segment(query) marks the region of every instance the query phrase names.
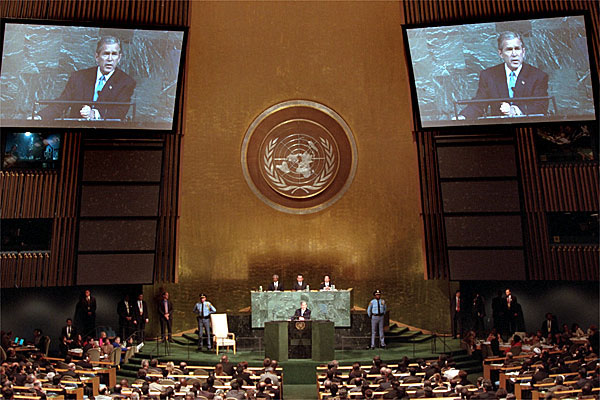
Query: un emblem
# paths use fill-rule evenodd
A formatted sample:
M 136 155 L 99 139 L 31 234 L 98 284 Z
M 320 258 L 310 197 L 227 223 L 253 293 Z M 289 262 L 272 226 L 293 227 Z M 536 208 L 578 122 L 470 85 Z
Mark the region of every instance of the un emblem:
M 263 147 L 261 152 L 262 166 L 261 172 L 272 189 L 285 196 L 296 198 L 302 198 L 314 196 L 326 189 L 334 180 L 338 169 L 339 157 L 337 146 L 333 138 L 322 135 L 313 135 L 301 133 L 293 133 L 286 136 L 267 137 L 266 143 Z
M 310 101 L 296 100 L 277 104 L 264 111 L 252 122 L 245 135 L 242 147 L 242 166 L 246 180 L 254 193 L 265 203 L 278 210 L 291 213 L 310 213 L 322 210 L 337 201 L 349 187 L 355 174 L 357 162 L 356 147 L 351 130 L 339 115 L 324 105 Z

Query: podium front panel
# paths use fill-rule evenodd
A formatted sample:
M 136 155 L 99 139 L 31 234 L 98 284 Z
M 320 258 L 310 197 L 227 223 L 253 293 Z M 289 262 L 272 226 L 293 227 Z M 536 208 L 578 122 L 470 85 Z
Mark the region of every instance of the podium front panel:
M 288 321 L 272 321 L 266 323 L 264 329 L 265 356 L 280 361 L 288 361 Z
M 315 361 L 329 361 L 335 359 L 335 353 L 334 324 L 330 321 L 312 321 L 312 347 L 311 358 Z

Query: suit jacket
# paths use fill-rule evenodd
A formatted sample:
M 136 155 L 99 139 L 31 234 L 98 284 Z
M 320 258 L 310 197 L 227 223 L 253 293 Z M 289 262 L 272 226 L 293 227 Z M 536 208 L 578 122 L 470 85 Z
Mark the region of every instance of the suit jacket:
M 293 286 L 293 290 L 306 290 L 307 285 L 305 281 L 302 282 L 302 284 L 299 284 L 298 281 L 295 281 Z
M 277 291 L 285 291 L 283 283 L 280 281 L 278 281 L 278 286 Z M 273 282 L 271 282 L 268 287 L 268 291 L 275 291 L 275 287 Z
M 92 106 L 98 67 L 90 68 L 73 72 L 70 77 L 63 92 L 57 100 L 70 101 L 81 101 L 81 103 L 73 104 L 52 104 L 39 112 L 43 120 L 50 120 L 62 117 L 64 112 L 65 117 L 74 118 L 82 118 L 80 114 L 80 110 L 84 105 L 88 105 Z M 132 96 L 137 83 L 128 75 L 117 67 L 98 95 L 97 102 L 130 102 Z M 108 119 L 115 119 L 124 120 L 127 113 L 130 107 L 129 105 L 106 105 L 98 104 L 94 107 L 99 111 L 101 118 Z
M 67 335 L 67 326 L 64 326 L 61 331 L 61 340 L 66 337 L 67 339 L 74 340 L 77 338 L 78 333 L 77 329 L 73 326 L 71 326 L 71 334 L 69 338 Z
M 97 306 L 95 297 L 91 296 L 90 297 L 90 301 L 88 302 L 85 297 L 82 298 L 79 304 L 81 314 L 85 317 L 89 316 L 86 314 L 90 311 L 92 316 L 95 316 Z
M 325 288 L 326 286 L 325 287 L 325 282 L 322 282 L 320 286 L 320 288 L 321 290 Z M 330 289 L 333 285 L 333 282 L 330 281 L 329 284 Z
M 304 313 L 304 319 L 310 319 L 311 317 L 311 310 L 307 308 Z M 297 309 L 294 314 L 293 319 L 298 319 L 301 315 L 301 309 Z
M 511 103 L 519 107 L 523 114 L 547 114 L 548 106 L 548 100 L 534 101 L 521 101 L 517 98 L 524 97 L 540 97 L 548 95 L 548 75 L 539 69 L 523 62 L 514 90 L 514 97 Z M 474 100 L 484 99 L 507 98 L 509 97 L 505 68 L 503 63 L 481 71 L 479 78 L 479 86 Z M 467 119 L 474 119 L 483 115 L 489 106 L 491 106 L 491 115 L 503 115 L 500 111 L 500 106 L 502 102 L 493 102 L 487 103 L 475 103 L 469 105 L 459 113 Z
M 138 300 L 135 300 L 134 305 L 134 315 L 136 320 L 141 321 L 139 320 L 143 320 L 145 321 L 148 317 L 148 309 L 147 304 L 145 300 L 142 301 L 142 307 L 143 309 L 141 315 L 138 304 Z
M 503 300 L 501 296 L 497 296 L 492 299 L 492 314 L 495 319 L 500 317 L 503 313 Z
M 486 315 L 485 308 L 485 303 L 483 297 L 479 297 L 474 299 L 473 302 L 472 313 L 474 317 L 478 317 L 482 318 Z
M 165 310 L 164 307 L 163 299 L 160 299 L 157 304 L 157 308 L 159 316 L 159 317 L 164 319 Z M 169 315 L 169 319 L 172 319 L 173 307 L 171 300 L 167 300 L 167 308 Z
M 456 314 L 456 295 L 454 295 L 451 300 L 451 314 L 453 318 Z M 463 297 L 460 297 L 460 310 L 459 315 L 463 314 L 464 309 L 465 305 L 465 301 L 464 301 Z
M 559 332 L 559 329 L 557 319 L 553 317 L 550 327 L 550 328 L 552 335 L 553 335 Z M 541 329 L 542 333 L 546 338 L 548 334 L 548 321 L 547 319 L 543 321 Z
M 129 317 L 133 317 L 134 315 L 134 303 L 131 302 L 133 301 L 128 301 L 128 303 L 129 307 L 126 307 L 125 302 L 126 301 L 122 300 L 117 304 L 117 313 L 119 317 L 119 325 L 122 326 L 126 325 L 128 322 L 126 318 Z

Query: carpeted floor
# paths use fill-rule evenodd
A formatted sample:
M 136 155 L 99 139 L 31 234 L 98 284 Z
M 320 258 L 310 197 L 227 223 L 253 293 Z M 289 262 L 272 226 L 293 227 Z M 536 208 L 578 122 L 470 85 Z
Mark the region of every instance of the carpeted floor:
M 314 400 L 318 399 L 316 384 L 312 383 L 313 384 L 285 384 L 285 388 L 284 397 L 287 400 Z
M 194 346 L 186 346 L 175 343 L 170 345 L 168 349 L 162 344 L 147 342 L 140 352 L 120 371 L 120 375 L 127 376 L 127 372 L 137 370 L 141 358 L 152 358 L 156 357 L 161 360 L 186 361 L 192 365 L 215 365 L 222 354 L 228 354 L 230 362 L 237 363 L 245 360 L 252 366 L 261 366 L 264 358 L 264 351 L 238 351 L 236 355 L 231 352 L 226 352 L 219 355 L 209 351 L 197 352 Z M 365 365 L 370 365 L 372 358 L 378 354 L 384 361 L 396 362 L 406 356 L 412 359 L 424 358 L 429 359 L 436 358 L 440 352 L 450 352 L 459 350 L 459 340 L 446 339 L 444 344 L 439 338 L 435 344 L 431 341 L 420 343 L 393 344 L 386 349 L 369 350 L 365 349 L 341 350 L 335 352 L 335 358 L 343 364 L 349 364 L 357 360 Z M 306 359 L 293 359 L 280 363 L 284 370 L 284 379 L 286 386 L 286 395 L 288 384 L 290 388 L 290 396 L 302 396 L 293 398 L 304 399 L 309 395 L 316 396 L 315 377 L 316 366 L 324 363 Z

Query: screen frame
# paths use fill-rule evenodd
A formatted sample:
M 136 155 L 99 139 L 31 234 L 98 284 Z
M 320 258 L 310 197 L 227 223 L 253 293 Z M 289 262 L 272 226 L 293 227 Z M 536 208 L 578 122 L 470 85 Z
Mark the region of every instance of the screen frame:
M 482 128 L 487 130 L 504 129 L 514 127 L 536 126 L 540 125 L 574 123 L 588 123 L 600 120 L 600 107 L 598 103 L 598 75 L 595 56 L 593 58 L 592 21 L 589 10 L 578 10 L 570 12 L 566 11 L 558 12 L 532 13 L 491 17 L 466 18 L 460 21 L 437 21 L 428 23 L 402 24 L 402 32 L 405 58 L 407 65 L 409 84 L 411 92 L 411 105 L 414 125 L 418 131 L 435 131 L 444 132 L 460 130 L 467 133 L 474 131 L 481 133 Z M 592 88 L 593 103 L 595 110 L 594 119 L 567 120 L 550 120 L 546 118 L 534 119 L 529 118 L 499 123 L 484 123 L 474 124 L 469 121 L 450 121 L 445 125 L 424 127 L 420 110 L 414 71 L 409 43 L 408 34 L 409 29 L 429 28 L 491 23 L 531 20 L 539 20 L 551 18 L 572 17 L 577 16 L 584 18 L 586 36 Z
M 179 66 L 177 74 L 177 81 L 173 111 L 173 120 L 169 129 L 142 128 L 137 127 L 123 128 L 97 127 L 81 125 L 67 126 L 48 126 L 39 121 L 25 120 L 17 126 L 3 126 L 0 121 L 0 128 L 5 129 L 29 130 L 31 131 L 52 130 L 64 132 L 69 130 L 74 131 L 106 133 L 113 133 L 124 132 L 137 134 L 152 133 L 159 133 L 170 134 L 181 133 L 183 124 L 182 118 L 180 118 L 184 105 L 183 92 L 183 82 L 185 78 L 185 70 L 187 62 L 189 25 L 161 25 L 135 24 L 135 29 L 123 22 L 72 21 L 66 20 L 19 18 L 11 18 L 1 17 L 0 22 L 0 56 L 1 58 L 4 50 L 5 29 L 7 24 L 34 25 L 44 25 L 109 29 L 162 31 L 179 32 L 183 33 Z M 3 60 L 0 58 L 0 68 Z

